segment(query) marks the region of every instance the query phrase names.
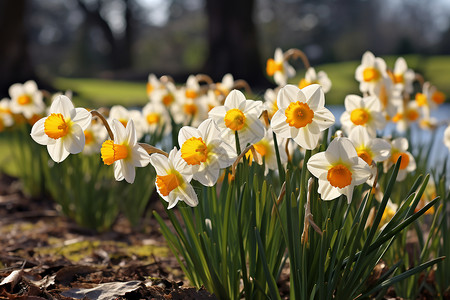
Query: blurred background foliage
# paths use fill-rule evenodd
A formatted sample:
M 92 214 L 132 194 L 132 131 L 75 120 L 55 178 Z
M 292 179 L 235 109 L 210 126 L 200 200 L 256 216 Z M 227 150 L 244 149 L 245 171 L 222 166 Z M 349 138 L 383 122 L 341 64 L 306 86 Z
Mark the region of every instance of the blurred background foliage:
M 146 102 L 144 85 L 150 72 L 159 75 L 169 74 L 181 83 L 192 73 L 207 73 L 218 82 L 225 73 L 232 73 L 236 79 L 244 79 L 261 90 L 272 85 L 264 75 L 265 62 L 278 46 L 284 50 L 295 47 L 304 50 L 314 66 L 321 65 L 333 82 L 334 102 L 341 102 L 348 91 L 357 91 L 357 86 L 354 82 L 354 70 L 365 50 L 371 50 L 376 56 L 407 55 L 408 64 L 448 94 L 450 90 L 445 83 L 450 79 L 450 60 L 444 56 L 450 53 L 450 2 L 443 0 L 317 0 L 83 0 L 1 0 L 0 8 L 0 97 L 8 97 L 8 88 L 12 83 L 35 79 L 40 87 L 53 91 L 71 89 L 84 101 L 83 105 L 99 105 L 119 103 L 121 99 L 133 105 Z M 296 69 L 304 69 L 300 62 L 294 62 Z M 142 96 L 138 95 L 137 86 L 142 86 Z M 107 80 L 120 80 L 118 84 Z M 93 82 L 85 78 L 97 78 Z

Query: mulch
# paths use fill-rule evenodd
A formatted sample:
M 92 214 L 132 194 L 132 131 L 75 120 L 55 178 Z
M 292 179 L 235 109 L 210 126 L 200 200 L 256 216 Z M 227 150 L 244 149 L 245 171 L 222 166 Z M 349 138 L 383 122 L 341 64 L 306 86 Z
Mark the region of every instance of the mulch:
M 55 204 L 47 199 L 31 199 L 24 196 L 21 191 L 20 184 L 16 179 L 3 174 L 0 177 L 0 299 L 163 299 L 216 299 L 216 297 L 205 290 L 190 286 L 174 256 L 168 251 L 164 239 L 158 230 L 159 226 L 154 218 L 147 216 L 137 228 L 133 228 L 125 218 L 120 217 L 110 231 L 99 233 L 82 228 L 61 214 Z M 159 200 L 150 204 L 149 211 L 158 210 L 162 216 L 166 214 Z

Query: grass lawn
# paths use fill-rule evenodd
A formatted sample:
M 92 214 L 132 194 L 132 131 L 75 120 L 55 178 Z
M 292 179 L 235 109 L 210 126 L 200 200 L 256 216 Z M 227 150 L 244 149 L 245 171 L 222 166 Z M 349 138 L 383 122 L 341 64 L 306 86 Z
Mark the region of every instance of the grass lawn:
M 75 106 L 80 106 L 95 109 L 102 106 L 110 106 L 120 104 L 128 107 L 133 106 L 144 106 L 148 101 L 146 93 L 146 82 L 133 82 L 109 80 L 85 78 L 57 78 L 53 83 L 56 88 L 62 91 L 71 90 L 73 93 L 73 101 L 75 102 Z

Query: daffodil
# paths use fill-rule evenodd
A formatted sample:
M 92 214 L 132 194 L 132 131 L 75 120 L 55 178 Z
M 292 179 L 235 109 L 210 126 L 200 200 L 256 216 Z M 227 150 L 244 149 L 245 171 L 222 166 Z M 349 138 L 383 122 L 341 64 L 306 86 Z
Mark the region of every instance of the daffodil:
M 263 138 L 264 134 L 264 125 L 259 119 L 263 109 L 262 101 L 246 100 L 246 99 L 243 93 L 237 90 L 232 90 L 225 100 L 224 105 L 213 108 L 209 113 L 209 117 L 215 121 L 221 133 L 222 138 L 224 138 L 228 144 L 235 145 L 235 132 L 238 132 L 239 141 L 241 146 L 245 146 L 248 143 L 252 144 L 257 142 Z
M 171 130 L 171 125 L 170 118 L 167 107 L 162 104 L 161 102 L 157 102 L 153 101 L 148 103 L 143 107 L 142 111 L 142 115 L 144 119 L 144 131 L 152 134 L 163 126 L 164 126 L 164 132 L 168 134 Z
M 398 91 L 403 92 L 403 91 L 408 94 L 412 93 L 413 89 L 413 82 L 415 78 L 415 73 L 412 69 L 408 68 L 406 60 L 402 57 L 398 57 L 396 61 L 393 71 L 389 73 L 389 75 L 394 83 L 395 87 Z
M 121 105 L 115 105 L 111 107 L 108 120 L 111 124 L 114 120 L 118 120 L 125 128 L 130 120 L 133 120 L 136 133 L 137 140 L 139 140 L 143 137 L 145 129 L 145 122 L 141 112 L 135 109 L 128 109 Z
M 368 51 L 363 54 L 361 64 L 356 68 L 355 75 L 356 80 L 360 82 L 360 90 L 362 93 L 369 92 L 373 92 L 378 85 L 379 85 L 383 78 L 387 77 L 386 64 L 384 60 L 379 57 L 375 57 L 373 53 Z
M 324 92 L 325 93 L 326 93 L 330 90 L 332 85 L 331 81 L 328 77 L 328 75 L 323 71 L 319 71 L 317 74 L 313 67 L 309 67 L 305 73 L 305 77 L 300 80 L 298 87 L 301 89 L 309 85 L 314 84 L 319 84 L 322 88 Z
M 102 144 L 101 151 L 101 156 L 104 164 L 109 165 L 114 164 L 114 175 L 116 180 L 120 181 L 124 179 L 129 183 L 133 183 L 135 178 L 135 167 L 144 167 L 148 165 L 149 161 L 149 154 L 138 144 L 133 120 L 129 120 L 125 128 L 121 122 L 117 120 L 112 120 L 111 128 L 114 135 L 114 140 L 107 140 Z
M 406 129 L 410 127 L 410 124 L 417 122 L 419 120 L 420 114 L 419 108 L 416 101 L 409 101 L 405 108 L 404 104 L 400 106 L 399 105 L 397 113 L 392 117 L 392 122 L 396 123 L 396 128 L 399 132 L 403 132 L 407 130 Z
M 175 103 L 177 90 L 176 86 L 171 82 L 167 82 L 160 88 L 153 91 L 151 95 L 150 100 L 152 102 L 157 102 L 161 103 L 168 108 L 169 108 Z
M 43 101 L 43 96 L 41 91 L 39 91 L 37 85 L 35 81 L 30 80 L 23 84 L 17 83 L 12 85 L 9 89 L 9 94 L 11 99 L 10 108 L 13 113 L 18 114 L 23 114 L 27 119 L 31 119 L 35 115 L 40 115 L 44 113 L 45 109 L 45 105 Z
M 440 91 L 434 86 L 429 82 L 425 82 L 422 87 L 422 92 L 416 93 L 415 99 L 419 107 L 423 109 L 425 118 L 430 116 L 430 109 L 436 109 L 437 107 L 445 102 L 445 94 Z
M 443 140 L 444 144 L 449 150 L 450 152 L 450 126 L 449 124 L 445 130 L 444 129 L 444 133 Z
M 275 83 L 279 85 L 279 86 L 283 86 L 287 84 L 287 79 L 295 76 L 295 70 L 288 62 L 284 60 L 284 55 L 281 49 L 277 48 L 275 51 L 273 60 L 272 58 L 268 59 L 266 67 L 266 71 L 269 76 L 273 76 Z
M 68 154 L 76 154 L 82 151 L 85 144 L 85 139 L 84 130 L 86 130 L 91 122 L 91 115 L 85 108 L 75 108 L 69 98 L 63 95 L 59 95 L 52 103 L 49 110 L 50 115 L 37 121 L 33 126 L 31 132 L 31 137 L 39 144 L 46 145 L 50 156 L 55 162 L 60 162 L 67 158 Z
M 307 168 L 314 176 L 318 178 L 319 184 L 318 190 L 322 200 L 332 200 L 342 195 L 346 195 L 349 204 L 351 204 L 354 187 L 363 183 L 371 176 L 371 172 L 370 168 L 364 160 L 359 157 L 352 143 L 348 138 L 343 137 L 339 137 L 332 140 L 325 152 L 321 152 L 314 155 L 310 158 L 307 164 Z
M 9 107 L 10 105 L 10 100 L 6 98 L 5 98 L 0 101 L 0 132 L 4 131 L 4 129 L 13 125 L 14 121 Z
M 381 111 L 381 106 L 378 98 L 374 96 L 361 97 L 357 95 L 347 95 L 344 103 L 346 111 L 341 116 L 340 121 L 343 129 L 348 135 L 352 129 L 357 126 L 361 126 L 365 127 L 371 136 L 376 136 L 376 129 L 383 129 L 385 125 L 386 120 Z
M 186 162 L 181 156 L 181 152 L 174 148 L 169 154 L 169 158 L 159 153 L 151 154 L 150 159 L 151 164 L 155 169 L 157 174 L 155 185 L 159 194 L 168 204 L 169 209 L 173 208 L 177 203 L 179 201 L 183 201 L 190 206 L 194 207 L 198 205 L 198 198 L 190 182 L 192 177 L 191 169 Z
M 196 96 L 196 98 L 191 98 L 183 96 L 184 92 L 182 91 L 178 91 L 178 96 L 175 103 L 171 107 L 171 113 L 174 119 L 175 123 L 179 124 L 197 126 L 208 117 L 207 110 L 209 107 L 202 101 L 206 100 L 201 96 Z
M 264 104 L 265 108 L 263 109 L 267 110 L 269 120 L 270 119 L 272 119 L 273 115 L 278 111 L 277 98 L 277 94 L 276 90 L 272 89 L 267 89 L 264 94 Z
M 181 94 L 186 98 L 192 100 L 194 100 L 200 96 L 200 86 L 196 76 L 192 75 L 190 75 L 187 80 L 185 86 L 180 89 Z
M 237 156 L 235 149 L 220 138 L 220 132 L 216 126 L 215 122 L 211 119 L 207 119 L 199 125 L 198 129 L 189 126 L 185 126 L 180 129 L 178 137 L 178 142 L 180 146 L 181 157 L 192 168 L 193 178 L 206 186 L 213 186 L 217 181 L 219 177 L 220 169 L 230 166 L 235 160 Z
M 324 107 L 325 99 L 322 88 L 317 84 L 313 84 L 301 89 L 293 85 L 287 85 L 279 90 L 277 100 L 277 104 L 279 109 L 272 118 L 271 122 L 271 126 L 274 132 L 281 137 L 286 138 L 292 138 L 297 144 L 306 149 L 313 149 L 317 146 L 321 133 L 334 124 L 335 119 L 332 113 Z
M 350 133 L 349 138 L 353 144 L 357 152 L 357 155 L 361 158 L 370 166 L 372 165 L 372 162 L 378 163 L 384 161 L 388 159 L 390 155 L 391 145 L 386 141 L 382 139 L 371 136 L 367 130 L 363 126 L 358 126 L 353 129 Z
M 265 175 L 267 175 L 270 170 L 278 171 L 278 166 L 275 147 L 279 148 L 280 160 L 281 164 L 284 165 L 287 163 L 287 154 L 285 150 L 285 146 L 286 142 L 285 139 L 281 139 L 277 140 L 278 144 L 275 146 L 274 142 L 273 135 L 271 128 L 267 129 L 269 130 L 265 130 L 265 134 L 263 138 L 258 142 L 252 145 L 255 149 L 258 156 L 265 161 Z M 250 162 L 254 159 L 253 154 L 250 150 L 246 155 Z
M 96 122 L 91 122 L 90 126 L 84 130 L 85 140 L 85 145 L 83 149 L 83 154 L 87 154 L 87 155 L 95 153 L 99 153 L 103 142 L 106 140 L 107 136 L 107 132 L 103 124 Z
M 407 151 L 409 146 L 408 140 L 405 138 L 397 138 L 391 141 L 391 155 L 390 159 L 385 162 L 385 171 L 395 164 L 401 156 L 401 161 L 399 171 L 397 177 L 397 181 L 402 181 L 406 178 L 407 174 L 415 170 L 416 168 L 416 163 L 414 158 L 411 153 Z
M 396 113 L 399 107 L 403 106 L 404 102 L 403 101 L 403 97 L 402 93 L 394 88 L 394 84 L 390 77 L 387 77 L 382 79 L 378 85 L 374 89 L 374 91 L 370 92 L 369 95 L 374 96 L 378 98 L 381 105 L 381 111 L 384 116 L 385 120 L 390 120 Z
M 233 89 L 234 85 L 234 79 L 232 75 L 233 74 L 228 73 L 223 76 L 223 77 L 221 82 L 215 84 L 214 89 L 215 95 L 219 97 L 219 101 L 223 101 L 232 89 Z
M 147 95 L 149 99 L 152 99 L 154 92 L 162 88 L 163 88 L 163 84 L 160 81 L 156 76 L 155 74 L 149 74 L 148 79 L 148 81 L 146 85 L 146 89 Z

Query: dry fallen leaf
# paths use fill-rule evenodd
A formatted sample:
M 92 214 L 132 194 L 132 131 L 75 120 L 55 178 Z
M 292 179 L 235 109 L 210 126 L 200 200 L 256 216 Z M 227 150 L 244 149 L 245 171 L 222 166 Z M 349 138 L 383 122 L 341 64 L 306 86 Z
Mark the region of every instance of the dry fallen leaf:
M 141 287 L 143 283 L 140 281 L 130 281 L 126 282 L 115 282 L 105 283 L 101 284 L 94 288 L 86 289 L 75 288 L 64 292 L 61 294 L 66 297 L 71 297 L 77 299 L 83 299 L 85 296 L 89 299 L 105 300 L 112 299 L 125 295 L 125 294 L 136 290 Z
M 6 289 L 10 288 L 8 289 L 11 291 L 12 291 L 17 283 L 21 280 L 23 274 L 23 270 L 22 269 L 20 270 L 16 270 L 12 272 L 12 273 L 2 280 L 1 284 L 0 282 L 0 287 L 4 287 Z

